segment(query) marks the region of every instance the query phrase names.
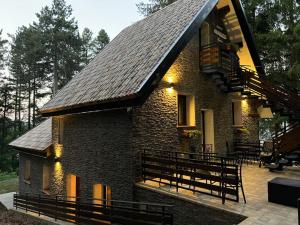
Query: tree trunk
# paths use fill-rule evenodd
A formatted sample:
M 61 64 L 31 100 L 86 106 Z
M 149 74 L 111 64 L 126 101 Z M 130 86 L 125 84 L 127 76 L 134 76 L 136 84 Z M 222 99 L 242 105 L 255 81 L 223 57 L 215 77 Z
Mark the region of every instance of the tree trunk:
M 37 92 L 36 87 L 36 79 L 34 76 L 33 85 L 33 108 L 32 119 L 32 123 L 33 127 L 35 127 L 36 121 L 36 90 Z
M 28 87 L 28 129 L 31 129 L 31 83 L 29 80 Z

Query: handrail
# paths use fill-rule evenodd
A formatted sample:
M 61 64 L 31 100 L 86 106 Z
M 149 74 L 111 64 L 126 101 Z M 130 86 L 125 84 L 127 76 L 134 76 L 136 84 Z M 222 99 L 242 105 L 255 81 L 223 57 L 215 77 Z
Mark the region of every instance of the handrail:
M 110 204 L 112 205 L 85 202 L 60 199 L 58 197 L 52 198 L 34 194 L 31 195 L 27 194 L 14 194 L 14 206 L 18 209 L 25 209 L 27 213 L 28 211 L 51 217 L 65 221 L 78 223 L 82 222 L 87 223 L 93 221 L 93 224 L 103 224 L 103 221 L 126 225 L 129 224 L 136 224 L 139 222 L 146 225 L 158 225 L 160 224 L 173 225 L 173 215 L 170 211 L 173 206 L 154 203 L 144 203 L 125 201 L 112 201 L 114 202 L 125 204 L 127 205 L 122 205 Z M 141 209 L 139 206 L 146 206 Z
M 239 169 L 242 165 L 240 160 L 236 158 L 222 157 L 216 157 L 212 156 L 212 160 L 217 159 L 220 161 L 218 162 L 210 161 L 210 159 L 206 160 L 191 159 L 191 158 L 186 159 L 178 157 L 178 154 L 171 156 L 170 151 L 162 151 L 158 150 L 154 151 L 150 150 L 145 150 L 142 154 L 142 170 L 143 180 L 145 181 L 149 180 L 153 182 L 163 183 L 164 184 L 175 187 L 176 187 L 177 192 L 179 188 L 201 193 L 208 194 L 222 199 L 222 203 L 224 204 L 226 199 L 239 202 L 238 190 L 239 174 Z M 212 191 L 217 191 L 223 195 L 215 195 Z M 226 194 L 234 196 L 234 198 L 227 197 Z M 157 154 L 157 152 L 166 153 L 166 155 L 162 154 Z M 202 154 L 191 153 L 193 156 Z M 198 191 L 195 187 L 199 187 L 202 189 Z M 229 164 L 227 160 L 231 160 L 232 164 Z M 188 187 L 183 185 L 187 183 Z M 194 188 L 190 187 L 194 185 Z M 189 153 L 184 153 L 189 155 Z M 166 180 L 168 181 L 161 181 Z
M 232 157 L 227 156 L 227 157 L 222 156 L 218 156 L 217 153 L 192 153 L 176 151 L 156 150 L 148 150 L 144 149 L 144 154 L 154 155 L 156 155 L 152 153 L 160 153 L 160 154 L 156 156 L 160 156 L 163 154 L 168 155 L 168 158 L 174 159 L 175 158 L 183 160 L 188 160 L 207 163 L 207 159 L 215 159 L 220 161 L 224 160 L 226 162 L 231 161 L 235 161 L 240 160 L 234 157 Z M 177 156 L 184 155 L 189 157 L 187 158 L 182 158 Z M 209 162 L 218 165 L 221 163 L 219 162 Z M 198 158 L 195 156 L 199 156 Z M 202 160 L 200 159 L 203 158 Z
M 90 200 L 94 200 L 106 202 L 119 203 L 125 204 L 142 205 L 154 206 L 169 207 L 174 207 L 174 205 L 164 204 L 153 203 L 145 202 L 128 201 L 116 200 L 111 200 L 95 198 L 86 198 L 70 196 L 58 195 L 53 196 L 55 197 L 60 197 L 64 199 L 79 199 Z M 42 195 L 38 194 L 37 194 L 26 192 L 25 195 L 36 196 L 38 197 Z M 48 199 L 49 199 L 53 200 L 54 198 L 50 196 L 43 196 L 43 198 Z M 61 200 L 59 198 L 57 199 Z M 69 200 L 64 200 L 67 201 Z M 16 194 L 18 194 L 17 192 Z

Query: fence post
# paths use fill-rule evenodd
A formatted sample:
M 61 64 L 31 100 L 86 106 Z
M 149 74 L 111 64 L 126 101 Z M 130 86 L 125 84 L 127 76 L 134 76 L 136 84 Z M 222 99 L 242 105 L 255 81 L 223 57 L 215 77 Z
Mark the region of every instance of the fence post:
M 39 205 L 38 210 L 38 214 L 40 217 L 41 212 L 40 214 L 40 205 L 41 199 L 41 195 L 39 193 L 39 196 L 38 207 Z
M 222 204 L 226 203 L 225 202 L 225 198 L 224 185 L 224 159 L 222 156 L 221 161 L 221 190 Z
M 162 206 L 162 225 L 165 225 L 165 208 L 166 207 Z
M 17 202 L 18 202 L 17 199 L 17 194 L 14 194 L 14 204 L 16 208 L 16 211 L 18 209 Z
M 298 200 L 298 225 L 300 225 L 300 197 Z
M 55 201 L 55 218 L 54 218 L 56 222 L 57 218 L 57 210 L 58 206 L 57 208 L 58 201 L 58 197 L 56 194 Z
M 144 167 L 145 161 L 146 150 L 144 148 L 142 155 L 142 176 L 145 184 L 146 180 L 145 171 L 145 165 Z
M 26 193 L 26 208 L 25 209 L 27 214 L 28 208 L 28 193 Z
M 175 152 L 175 162 L 176 176 L 176 189 L 177 193 L 179 188 L 178 187 L 178 160 L 177 162 L 178 158 L 177 152 Z M 181 177 L 180 173 L 179 176 L 180 177 Z M 170 183 L 172 182 L 171 180 Z M 171 189 L 171 184 L 170 187 Z

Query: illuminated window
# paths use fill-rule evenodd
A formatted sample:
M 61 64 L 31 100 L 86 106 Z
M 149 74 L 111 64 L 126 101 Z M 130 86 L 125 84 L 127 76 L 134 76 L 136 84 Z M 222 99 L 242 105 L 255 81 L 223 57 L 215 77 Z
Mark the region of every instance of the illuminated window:
M 59 132 L 58 137 L 58 144 L 63 144 L 63 138 L 64 126 L 63 119 L 61 118 L 59 118 L 58 123 L 58 134 Z
M 232 115 L 233 125 L 240 126 L 242 125 L 242 110 L 241 101 L 236 101 L 232 103 Z
M 49 192 L 50 186 L 50 167 L 48 165 L 44 165 L 43 168 L 43 191 L 47 193 Z
M 93 192 L 94 204 L 109 205 L 111 205 L 112 195 L 110 186 L 106 185 L 98 184 L 94 184 L 93 188 Z
M 30 182 L 31 178 L 31 165 L 30 160 L 26 160 L 25 163 L 24 177 L 24 181 L 29 182 Z
M 187 95 L 178 95 L 178 126 L 195 126 L 195 100 L 193 96 Z

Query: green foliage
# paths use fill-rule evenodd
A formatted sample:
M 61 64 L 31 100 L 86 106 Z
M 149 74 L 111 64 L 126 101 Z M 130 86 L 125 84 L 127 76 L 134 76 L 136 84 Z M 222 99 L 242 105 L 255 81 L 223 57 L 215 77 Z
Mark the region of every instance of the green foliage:
M 288 0 L 284 1 L 278 0 L 242 0 L 247 17 L 255 36 L 257 46 L 267 74 L 268 75 L 268 79 L 290 90 L 300 91 L 299 81 L 299 69 L 297 61 L 297 55 L 299 55 L 299 48 L 297 48 L 297 43 L 299 43 L 299 31 L 297 31 L 297 25 L 300 20 L 300 9 L 299 0 Z
M 147 16 L 156 12 L 170 4 L 176 1 L 177 0 L 150 0 L 146 2 L 141 2 L 137 4 L 138 12 L 143 15 L 146 16 Z
M 110 41 L 110 39 L 108 35 L 104 29 L 101 29 L 98 34 L 94 41 L 95 48 L 94 51 L 95 54 L 99 53 Z
M 66 5 L 65 0 L 54 0 L 51 7 L 46 6 L 37 14 L 38 22 L 33 24 L 41 34 L 44 52 L 43 53 L 43 57 L 48 69 L 47 73 L 49 78 L 52 82 L 52 90 L 54 94 L 72 78 L 74 74 L 80 70 L 81 42 L 77 22 L 72 16 L 72 9 L 70 5 Z
M 1 35 L 2 37 L 2 30 L 0 30 L 0 73 L 4 68 L 4 67 L 6 60 L 7 46 L 6 48 L 7 40 L 3 39 L 2 39 Z
M 202 132 L 198 130 L 194 130 L 196 129 L 192 130 L 184 130 L 183 133 L 183 137 L 190 138 L 197 138 L 201 136 Z
M 13 151 L 6 145 L 17 137 L 21 135 L 27 130 L 37 125 L 42 119 L 39 113 L 39 103 L 44 102 L 46 97 L 49 97 L 54 94 L 63 86 L 95 56 L 105 45 L 109 43 L 109 38 L 107 34 L 104 30 L 100 30 L 98 37 L 93 37 L 93 34 L 87 27 L 80 36 L 76 20 L 73 16 L 71 6 L 66 4 L 65 0 L 53 0 L 52 5 L 44 7 L 37 15 L 37 21 L 27 26 L 23 26 L 19 27 L 15 34 L 10 36 L 10 47 L 8 67 L 10 72 L 10 76 L 4 76 L 4 69 L 7 64 L 8 46 L 8 42 L 1 37 L 2 32 L 0 29 L 0 171 L 9 171 L 14 170 L 18 167 L 17 152 Z
M 82 61 L 83 65 L 87 65 L 90 60 L 94 58 L 95 54 L 94 53 L 95 43 L 93 39 L 93 33 L 90 29 L 86 28 L 85 27 L 81 35 L 82 51 Z

